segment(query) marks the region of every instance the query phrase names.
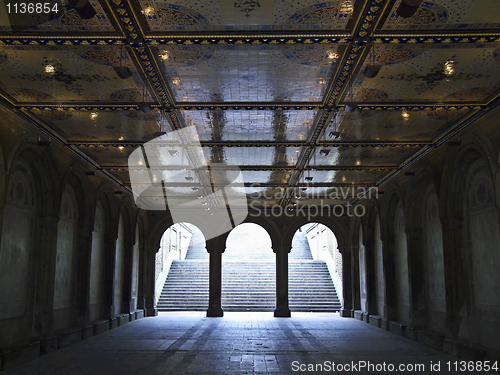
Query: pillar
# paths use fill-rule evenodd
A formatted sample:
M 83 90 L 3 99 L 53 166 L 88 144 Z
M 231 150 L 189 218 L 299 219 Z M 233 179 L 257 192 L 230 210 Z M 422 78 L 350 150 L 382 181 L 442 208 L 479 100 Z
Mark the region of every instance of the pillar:
M 145 316 L 158 316 L 158 311 L 156 306 L 155 295 L 155 255 L 159 248 L 159 243 L 157 246 L 153 246 L 149 245 L 144 247 L 145 257 L 145 270 L 143 278 L 144 286 L 143 285 L 144 295 L 144 306 L 142 306 L 145 310 Z
M 288 249 L 283 246 L 280 246 L 276 249 L 272 248 L 276 255 L 276 308 L 274 312 L 274 317 L 290 317 L 291 313 L 289 307 L 288 280 L 288 255 L 291 249 L 289 247 Z
M 339 314 L 343 317 L 351 317 L 352 315 L 351 311 L 353 310 L 353 297 L 352 292 L 353 276 L 351 270 L 351 253 L 349 246 L 345 246 L 341 251 L 342 257 L 342 297 L 343 295 L 342 308 Z
M 209 305 L 207 311 L 207 317 L 223 317 L 223 312 L 221 304 L 222 278 L 222 256 L 223 250 L 219 243 L 218 239 L 214 238 L 206 241 L 206 248 L 209 253 Z

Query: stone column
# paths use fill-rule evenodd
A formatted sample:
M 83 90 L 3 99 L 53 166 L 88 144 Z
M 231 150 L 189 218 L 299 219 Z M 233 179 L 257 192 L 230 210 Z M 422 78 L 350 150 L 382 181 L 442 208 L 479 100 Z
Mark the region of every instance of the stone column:
M 209 305 L 207 311 L 207 317 L 223 317 L 223 312 L 221 304 L 222 280 L 222 255 L 223 251 L 217 238 L 206 241 L 206 248 L 209 253 Z
M 53 214 L 38 218 L 38 229 L 33 246 L 40 245 L 34 252 L 34 263 L 35 271 L 31 276 L 37 280 L 30 285 L 35 285 L 35 296 L 34 323 L 33 330 L 34 334 L 43 336 L 52 332 L 53 328 L 53 310 L 54 296 L 55 274 L 55 267 L 57 248 L 57 238 L 59 214 Z
M 342 297 L 343 295 L 342 308 L 339 314 L 343 317 L 352 317 L 353 301 L 352 288 L 353 276 L 351 270 L 351 253 L 349 246 L 345 246 L 341 251 L 342 257 Z
M 158 311 L 156 306 L 155 295 L 155 259 L 158 248 L 153 246 L 144 246 L 145 257 L 145 268 L 144 266 L 145 273 L 143 278 L 144 284 L 143 291 L 144 289 L 144 296 L 143 300 L 144 302 L 145 316 L 158 316 Z
M 351 266 L 352 282 L 350 286 L 352 293 L 352 298 L 351 317 L 354 317 L 354 312 L 361 309 L 360 296 L 360 284 L 359 261 L 359 251 L 358 246 L 351 245 L 351 260 L 352 258 Z
M 290 317 L 291 313 L 289 307 L 288 278 L 288 255 L 291 249 L 287 249 L 283 246 L 280 246 L 276 249 L 272 248 L 276 255 L 276 308 L 274 312 L 274 317 Z
M 446 293 L 446 309 L 447 313 L 446 326 L 446 337 L 457 338 L 461 324 L 461 319 L 466 317 L 460 313 L 464 308 L 466 303 L 465 288 L 465 280 L 463 259 L 462 252 L 462 218 L 456 218 L 443 223 L 443 253 Z
M 86 226 L 79 229 L 76 233 L 78 234 L 77 245 L 77 249 L 76 253 L 78 258 L 78 266 L 75 271 L 77 283 L 76 296 L 76 307 L 78 310 L 77 322 L 80 326 L 90 321 L 90 316 L 89 303 L 91 263 L 92 243 L 92 228 Z
M 424 312 L 425 306 L 421 304 L 424 303 L 424 263 L 422 258 L 423 240 L 423 228 L 406 229 L 408 258 L 409 282 L 410 289 L 409 293 L 410 315 L 410 325 L 416 328 L 423 327 L 425 320 Z

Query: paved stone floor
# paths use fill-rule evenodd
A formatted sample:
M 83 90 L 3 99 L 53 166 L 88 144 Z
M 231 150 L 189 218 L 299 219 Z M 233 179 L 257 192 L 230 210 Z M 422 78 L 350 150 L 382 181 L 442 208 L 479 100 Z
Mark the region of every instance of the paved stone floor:
M 25 375 L 136 374 L 255 374 L 340 373 L 370 373 L 379 374 L 390 373 L 389 365 L 394 365 L 397 372 L 401 372 L 399 364 L 412 365 L 421 364 L 425 366 L 425 371 L 405 371 L 428 374 L 439 373 L 430 369 L 431 364 L 441 364 L 441 373 L 459 373 L 446 371 L 446 362 L 458 360 L 417 343 L 350 318 L 342 318 L 335 314 L 294 313 L 292 318 L 273 318 L 271 313 L 226 313 L 224 318 L 206 318 L 203 312 L 177 312 L 173 313 L 162 313 L 157 317 L 141 319 L 42 357 L 21 367 L 2 373 L 6 375 L 21 374 Z M 333 362 L 337 365 L 359 365 L 350 371 L 331 371 L 328 366 Z M 358 361 L 382 366 L 385 361 L 386 368 L 361 368 Z M 318 367 L 317 372 L 307 371 L 304 365 L 324 364 L 323 371 Z

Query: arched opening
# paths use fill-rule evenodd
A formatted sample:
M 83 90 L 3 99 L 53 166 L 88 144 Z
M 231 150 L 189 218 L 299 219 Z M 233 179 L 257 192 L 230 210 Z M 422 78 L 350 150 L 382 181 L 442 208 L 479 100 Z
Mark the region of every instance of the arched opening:
M 199 311 L 206 311 L 208 304 L 208 254 L 205 247 L 205 239 L 203 233 L 195 226 L 189 223 L 176 223 L 168 228 L 161 237 L 159 249 L 155 257 L 155 297 L 156 305 L 159 311 L 180 311 L 184 310 Z
M 291 311 L 337 312 L 342 308 L 341 302 L 343 298 L 342 271 L 342 255 L 339 250 L 337 238 L 331 229 L 321 223 L 308 223 L 295 232 L 292 242 L 292 247 L 289 257 L 288 267 L 289 291 L 289 303 Z
M 77 258 L 75 252 L 76 246 L 76 233 L 78 213 L 75 193 L 73 188 L 68 184 L 63 192 L 62 196 L 57 234 L 57 244 L 55 270 L 53 310 L 54 322 L 54 330 L 62 329 L 74 325 L 71 319 L 75 300 L 75 270 Z
M 259 225 L 252 223 L 242 223 L 232 230 L 226 240 L 226 248 L 222 258 L 222 307 L 224 311 L 273 311 L 276 303 L 276 269 L 275 264 L 276 258 L 273 252 L 271 239 L 267 231 Z

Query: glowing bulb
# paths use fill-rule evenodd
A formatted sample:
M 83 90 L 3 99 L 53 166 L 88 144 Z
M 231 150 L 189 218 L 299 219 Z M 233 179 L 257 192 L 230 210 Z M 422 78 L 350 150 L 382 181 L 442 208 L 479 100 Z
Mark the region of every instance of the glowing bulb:
M 408 120 L 410 116 L 411 115 L 407 112 L 409 111 L 403 110 L 402 112 L 402 116 L 404 120 Z
M 347 1 L 342 2 L 340 11 L 343 13 L 353 13 L 354 10 L 353 1 L 349 0 L 345 0 Z
M 181 81 L 179 78 L 174 78 L 172 81 L 173 84 L 178 85 L 182 82 Z
M 125 148 L 123 146 L 119 146 L 118 148 L 119 150 L 123 150 Z
M 454 64 L 455 62 L 451 60 L 448 60 L 444 65 L 444 74 L 445 74 L 449 76 L 453 74 L 455 70 L 454 68 Z
M 140 12 L 146 16 L 151 16 L 154 12 L 154 8 L 151 6 L 149 6 L 147 7 Z
M 343 183 L 344 182 L 346 181 L 346 177 L 344 175 L 342 178 Z
M 328 59 L 337 59 L 339 56 L 339 54 L 333 51 L 327 51 L 327 55 Z
M 160 55 L 159 55 L 162 60 L 168 60 L 169 58 L 169 53 L 168 51 L 164 51 L 164 53 Z
M 361 165 L 361 161 L 357 160 L 359 161 L 356 161 L 356 165 L 359 166 Z
M 55 69 L 56 70 L 54 66 L 50 64 L 49 64 L 45 66 L 45 72 L 50 74 L 55 73 Z
M 98 116 L 98 113 L 96 112 L 92 112 L 90 115 L 91 120 L 95 120 Z
M 323 78 L 322 78 L 318 80 L 318 84 L 319 84 L 323 85 L 327 83 L 327 80 Z
M 122 136 L 118 139 L 121 141 L 123 141 L 124 140 L 124 136 Z

